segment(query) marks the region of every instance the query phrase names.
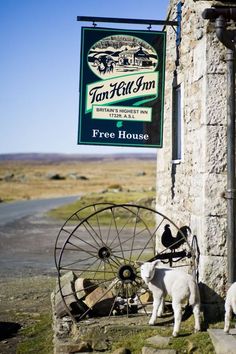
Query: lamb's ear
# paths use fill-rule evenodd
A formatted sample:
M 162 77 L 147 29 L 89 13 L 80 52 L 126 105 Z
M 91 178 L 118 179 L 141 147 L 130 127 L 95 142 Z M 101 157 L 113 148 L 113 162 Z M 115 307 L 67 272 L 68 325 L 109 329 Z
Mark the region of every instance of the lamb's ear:
M 152 263 L 153 267 L 154 267 L 159 264 L 157 263 L 160 263 L 160 260 L 158 258 L 156 261 L 155 259 Z

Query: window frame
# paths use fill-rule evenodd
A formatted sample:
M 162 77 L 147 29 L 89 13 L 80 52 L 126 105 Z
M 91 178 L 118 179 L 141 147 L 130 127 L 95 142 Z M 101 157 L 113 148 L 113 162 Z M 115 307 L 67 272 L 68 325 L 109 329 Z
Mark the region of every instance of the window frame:
M 182 162 L 183 162 L 183 146 L 184 148 L 183 139 L 183 94 L 184 92 L 182 83 L 177 85 L 173 85 L 172 100 L 172 164 L 178 164 Z

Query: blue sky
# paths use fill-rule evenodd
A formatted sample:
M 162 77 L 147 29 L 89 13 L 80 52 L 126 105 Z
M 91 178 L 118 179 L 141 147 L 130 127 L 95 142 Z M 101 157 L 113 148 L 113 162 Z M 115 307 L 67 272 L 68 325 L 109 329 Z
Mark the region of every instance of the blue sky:
M 149 19 L 166 19 L 169 0 L 151 0 L 147 1 L 127 0 L 112 1 L 94 0 L 0 0 L 0 41 L 1 45 L 0 58 L 0 66 L 1 70 L 0 81 L 0 153 L 25 153 L 29 152 L 56 153 L 72 153 L 145 152 L 154 152 L 154 149 L 147 149 L 120 147 L 98 147 L 77 145 L 77 137 L 79 94 L 80 32 L 81 26 L 90 26 L 89 22 L 76 22 L 76 16 L 92 16 Z M 125 28 L 142 29 L 146 26 L 139 26 L 121 25 Z M 117 27 L 117 24 L 97 24 L 100 26 Z

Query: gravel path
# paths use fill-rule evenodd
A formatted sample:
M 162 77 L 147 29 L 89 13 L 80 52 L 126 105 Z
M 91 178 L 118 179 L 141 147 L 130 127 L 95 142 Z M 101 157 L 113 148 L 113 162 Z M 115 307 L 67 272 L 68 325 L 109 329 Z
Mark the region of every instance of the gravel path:
M 57 236 L 63 223 L 53 221 L 42 214 L 42 212 L 0 225 L 0 354 L 15 354 L 17 346 L 25 338 L 19 329 L 26 328 L 30 326 L 38 321 L 42 313 L 50 313 L 51 309 L 50 295 L 55 286 L 57 279 L 57 273 L 54 260 L 54 247 Z
M 30 216 L 31 217 L 26 217 L 11 223 L 9 223 L 0 228 L 0 278 L 39 275 L 57 275 L 54 260 L 54 249 L 55 241 L 61 226 L 57 223 L 48 220 L 44 217 Z

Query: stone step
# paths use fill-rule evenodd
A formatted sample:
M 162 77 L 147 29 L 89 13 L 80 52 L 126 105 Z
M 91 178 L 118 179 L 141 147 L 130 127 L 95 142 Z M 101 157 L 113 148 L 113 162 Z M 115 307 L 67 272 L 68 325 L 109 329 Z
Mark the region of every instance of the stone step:
M 142 354 L 176 354 L 176 351 L 173 349 L 157 349 L 149 347 L 143 347 L 142 350 Z
M 155 335 L 157 336 L 150 337 L 146 339 L 146 343 L 150 345 L 156 346 L 162 348 L 157 349 L 149 346 L 147 348 L 146 346 L 142 348 L 142 354 L 176 354 L 176 351 L 173 349 L 165 349 L 164 347 L 168 346 L 171 338 L 169 337 L 164 337 L 159 335 Z
M 208 329 L 208 332 L 210 336 L 215 349 L 216 354 L 235 354 L 236 352 L 236 329 L 232 329 L 230 330 L 230 334 L 225 334 L 223 330 L 224 329 Z

